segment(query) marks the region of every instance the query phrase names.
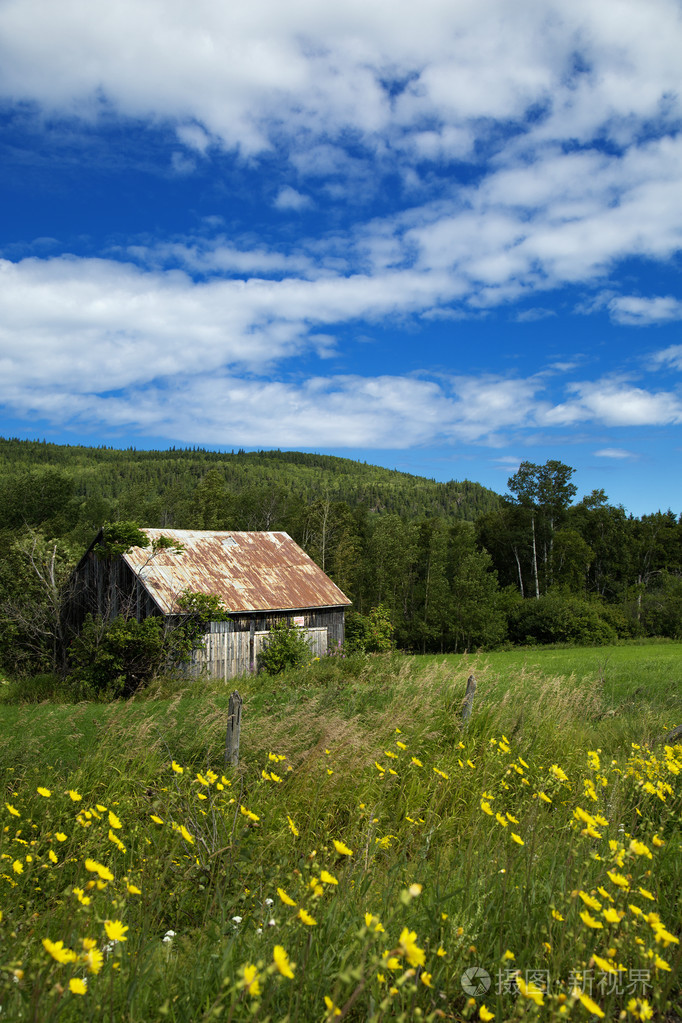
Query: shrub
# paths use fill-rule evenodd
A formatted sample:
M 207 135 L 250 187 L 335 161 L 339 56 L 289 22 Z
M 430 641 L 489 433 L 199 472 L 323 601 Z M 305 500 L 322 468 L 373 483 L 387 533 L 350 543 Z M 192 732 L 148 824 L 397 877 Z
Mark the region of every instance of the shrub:
M 395 630 L 390 618 L 390 611 L 382 604 L 372 608 L 368 616 L 354 611 L 348 612 L 346 617 L 345 634 L 347 645 L 350 651 L 367 652 L 387 652 L 393 647 L 393 635 Z
M 139 622 L 132 618 L 119 617 L 109 622 L 98 616 L 87 615 L 80 634 L 72 643 L 69 654 L 71 670 L 69 680 L 84 682 L 97 692 L 107 691 L 111 696 L 129 696 L 148 683 L 166 662 L 168 653 L 163 620 L 159 617 L 149 617 Z
M 528 598 L 513 609 L 509 621 L 509 635 L 514 643 L 550 643 L 563 642 L 581 644 L 605 644 L 614 642 L 618 637 L 617 631 L 613 624 L 603 616 L 599 605 L 572 595 L 551 591 L 537 599 Z
M 308 663 L 311 657 L 311 649 L 303 631 L 298 627 L 285 620 L 274 625 L 259 656 L 259 669 L 273 675 L 280 674 L 290 668 L 302 666 Z

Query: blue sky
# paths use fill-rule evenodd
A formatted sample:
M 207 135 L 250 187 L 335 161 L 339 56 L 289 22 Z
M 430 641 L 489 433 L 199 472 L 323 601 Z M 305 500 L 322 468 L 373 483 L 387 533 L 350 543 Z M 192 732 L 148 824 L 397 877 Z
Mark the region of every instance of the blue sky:
M 501 492 L 521 460 L 559 459 L 575 467 L 580 496 L 599 486 L 635 515 L 682 505 L 680 459 L 682 412 L 682 71 L 682 15 L 674 0 L 546 0 L 421 0 L 352 0 L 333 6 L 314 0 L 229 0 L 5 0 L 0 13 L 0 434 L 60 441 L 144 447 L 291 448 L 335 453 L 442 479 L 474 479 Z

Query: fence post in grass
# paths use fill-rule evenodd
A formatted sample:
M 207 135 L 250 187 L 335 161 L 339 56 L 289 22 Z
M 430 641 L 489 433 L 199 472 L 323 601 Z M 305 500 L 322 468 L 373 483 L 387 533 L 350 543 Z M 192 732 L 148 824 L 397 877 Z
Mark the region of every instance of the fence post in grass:
M 239 750 L 241 719 L 242 699 L 238 692 L 234 691 L 230 696 L 229 700 L 225 755 L 225 766 L 237 766 L 239 761 Z
M 473 707 L 473 702 L 477 684 L 474 675 L 472 674 L 468 678 L 467 683 L 466 692 L 463 704 L 462 713 L 462 720 L 463 726 L 467 724 L 471 716 Z

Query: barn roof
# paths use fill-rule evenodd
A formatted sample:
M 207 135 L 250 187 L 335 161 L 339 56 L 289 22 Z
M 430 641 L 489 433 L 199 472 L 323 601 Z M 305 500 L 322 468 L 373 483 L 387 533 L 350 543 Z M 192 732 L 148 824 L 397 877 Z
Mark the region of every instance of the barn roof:
M 187 590 L 218 596 L 229 612 L 291 610 L 348 605 L 352 603 L 343 593 L 286 532 L 254 532 L 179 530 L 146 528 L 142 530 L 152 541 L 164 536 L 184 546 L 180 554 L 162 549 L 150 557 L 150 548 L 132 547 L 123 557 L 165 614 L 177 612 L 177 598 Z

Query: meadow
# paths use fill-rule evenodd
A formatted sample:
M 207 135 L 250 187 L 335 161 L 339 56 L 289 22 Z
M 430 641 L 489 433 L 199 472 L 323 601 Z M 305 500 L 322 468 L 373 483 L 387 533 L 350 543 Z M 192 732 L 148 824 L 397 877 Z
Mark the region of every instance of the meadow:
M 142 698 L 113 704 L 39 702 L 1 705 L 0 762 L 4 786 L 0 848 L 0 1019 L 35 1021 L 342 1020 L 668 1019 L 682 1015 L 679 883 L 682 868 L 681 745 L 665 745 L 666 732 L 682 723 L 681 644 L 666 643 L 590 649 L 517 650 L 469 657 L 336 656 L 280 677 L 253 676 L 234 683 L 244 699 L 240 764 L 226 768 L 224 746 L 229 688 L 214 682 L 162 681 Z M 463 724 L 460 706 L 472 671 L 478 684 L 471 720 Z

